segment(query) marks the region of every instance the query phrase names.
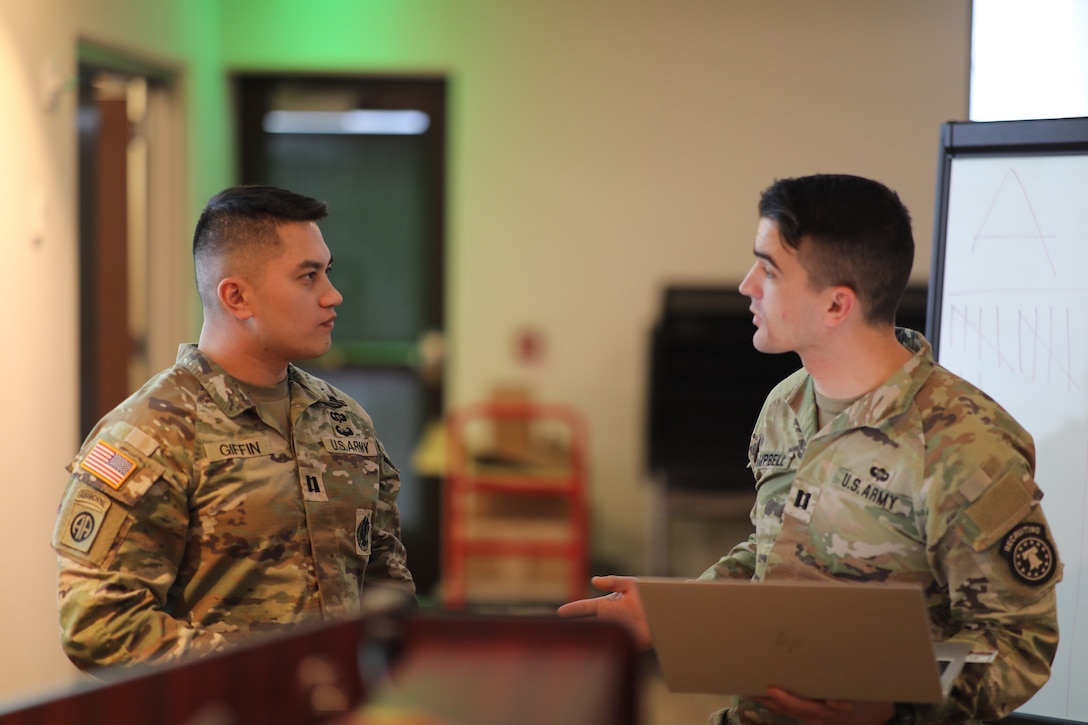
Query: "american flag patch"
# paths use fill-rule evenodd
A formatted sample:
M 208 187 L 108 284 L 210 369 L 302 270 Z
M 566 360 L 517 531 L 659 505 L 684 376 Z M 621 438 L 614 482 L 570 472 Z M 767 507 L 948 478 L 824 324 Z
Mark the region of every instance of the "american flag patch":
M 115 489 L 119 489 L 129 476 L 137 467 L 136 462 L 102 441 L 98 441 L 81 462 L 80 466 L 93 474 Z

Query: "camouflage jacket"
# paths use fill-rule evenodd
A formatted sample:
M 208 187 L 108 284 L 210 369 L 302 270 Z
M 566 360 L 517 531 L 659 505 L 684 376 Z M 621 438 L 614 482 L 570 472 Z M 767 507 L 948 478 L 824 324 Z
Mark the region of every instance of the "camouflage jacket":
M 1047 680 L 1058 642 L 1055 590 L 1062 569 L 1040 505 L 1042 494 L 1034 480 L 1034 444 L 1029 434 L 990 397 L 935 363 L 929 344 L 919 334 L 899 329 L 900 341 L 915 353 L 904 367 L 878 388 L 863 396 L 819 431 L 813 381 L 803 369 L 781 382 L 769 395 L 754 430 L 749 455 L 757 490 L 752 515 L 755 533 L 702 575 L 704 579 L 724 577 L 831 579 L 855 582 L 917 582 L 924 588 L 934 641 L 967 641 L 975 652 L 991 654 L 992 662 L 967 664 L 944 704 L 914 706 L 916 723 L 949 723 L 999 719 L 1031 697 Z M 737 699 L 731 718 L 736 723 L 789 723 L 748 700 Z
M 386 455 L 364 410 L 341 391 L 293 366 L 287 368 L 291 425 L 288 438 L 280 434 L 240 385 L 194 346 L 182 345 L 175 365 L 156 376 L 97 424 L 73 462 L 52 540 L 59 561 L 59 607 L 63 646 L 70 659 L 81 668 L 172 660 L 184 655 L 208 652 L 262 632 L 274 632 L 307 619 L 330 619 L 358 614 L 364 584 L 388 584 L 415 595 L 401 539 L 398 508 L 399 474 Z

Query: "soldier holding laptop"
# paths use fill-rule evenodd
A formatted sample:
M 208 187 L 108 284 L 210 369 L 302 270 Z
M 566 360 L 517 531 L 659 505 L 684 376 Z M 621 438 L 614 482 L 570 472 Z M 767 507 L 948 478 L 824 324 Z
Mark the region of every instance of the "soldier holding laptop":
M 752 301 L 755 347 L 765 353 L 797 352 L 804 366 L 772 390 L 756 423 L 748 456 L 757 489 L 752 515 L 755 532 L 703 573 L 701 579 L 795 580 L 918 583 L 924 588 L 933 639 L 969 643 L 974 654 L 942 704 L 809 700 L 775 687 L 756 699 L 736 698 L 731 710 L 718 712 L 710 722 L 866 724 L 901 723 L 972 723 L 1000 719 L 1025 702 L 1047 681 L 1058 642 L 1055 590 L 1062 569 L 1040 504 L 1042 494 L 1034 479 L 1033 439 L 1001 406 L 976 387 L 939 366 L 922 334 L 894 327 L 895 312 L 910 275 L 914 249 L 909 213 L 894 191 L 874 181 L 847 175 L 817 175 L 776 181 L 761 195 L 753 265 L 739 287 Z M 570 602 L 559 609 L 562 616 L 595 616 L 627 622 L 645 647 L 651 644 L 634 577 L 607 576 L 592 581 L 606 596 Z M 713 626 L 744 627 L 744 622 L 719 622 Z

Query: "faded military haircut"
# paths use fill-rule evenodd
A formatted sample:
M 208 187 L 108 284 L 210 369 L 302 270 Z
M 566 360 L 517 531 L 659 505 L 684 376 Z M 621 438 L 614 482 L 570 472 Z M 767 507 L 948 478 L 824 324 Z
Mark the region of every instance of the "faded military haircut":
M 759 203 L 759 215 L 774 222 L 784 243 L 798 253 L 798 259 L 816 290 L 838 285 L 848 287 L 857 295 L 867 322 L 871 324 L 894 324 L 896 311 L 910 277 L 914 254 L 914 244 L 909 211 L 894 191 L 878 182 L 858 176 L 835 174 L 818 174 L 810 176 L 777 180 L 762 193 Z
M 224 276 L 240 274 L 256 282 L 260 272 L 260 263 L 282 242 L 276 225 L 286 222 L 318 221 L 328 216 L 328 203 L 276 187 L 263 185 L 240 185 L 223 190 L 209 200 L 196 224 L 193 241 L 193 254 L 197 288 L 203 304 L 207 308 L 214 307 L 219 283 Z

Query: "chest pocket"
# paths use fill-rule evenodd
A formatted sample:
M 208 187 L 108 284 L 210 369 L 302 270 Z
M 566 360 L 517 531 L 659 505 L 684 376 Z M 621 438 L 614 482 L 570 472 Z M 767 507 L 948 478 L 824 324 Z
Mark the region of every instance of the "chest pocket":
M 753 467 L 755 470 L 760 471 L 787 469 L 791 466 L 795 454 L 791 451 L 771 451 L 763 449 L 757 452 Z
M 375 438 L 362 435 L 350 437 L 323 437 L 322 444 L 325 459 L 321 476 L 323 486 L 327 486 L 329 494 L 334 496 L 347 494 L 362 507 L 373 507 L 377 500 L 379 491 L 381 465 L 381 451 Z M 307 500 L 323 500 L 319 498 L 310 498 Z
M 351 437 L 325 437 L 322 442 L 326 452 L 332 455 L 349 456 L 358 456 L 376 458 L 378 453 L 376 441 L 373 437 L 357 436 Z
M 771 451 L 763 449 L 756 452 L 752 467 L 754 475 L 756 488 L 759 489 L 769 485 L 773 481 L 784 476 L 792 477 L 793 467 L 796 456 L 793 451 Z

